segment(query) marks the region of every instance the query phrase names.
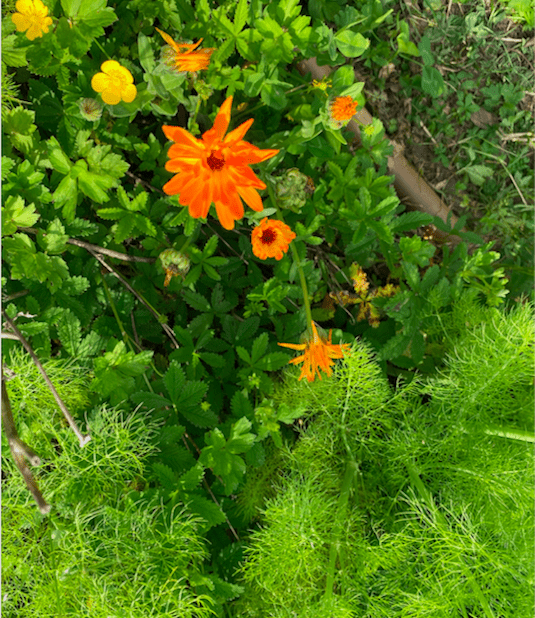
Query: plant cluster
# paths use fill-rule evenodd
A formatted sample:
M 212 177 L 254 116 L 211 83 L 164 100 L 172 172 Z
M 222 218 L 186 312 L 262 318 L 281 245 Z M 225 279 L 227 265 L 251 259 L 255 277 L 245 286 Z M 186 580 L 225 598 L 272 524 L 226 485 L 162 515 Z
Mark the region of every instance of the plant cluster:
M 455 344 L 449 334 L 464 329 L 455 316 L 468 294 L 474 313 L 503 305 L 510 288 L 498 253 L 476 233 L 464 231 L 466 216 L 453 226 L 426 213 L 404 211 L 387 174 L 388 143 L 380 120 L 365 128 L 358 144 L 345 126 L 366 101 L 351 62 L 383 62 L 387 40 L 404 56 L 414 53 L 406 22 L 396 20 L 389 3 L 309 2 L 308 11 L 296 0 L 268 0 L 146 2 L 142 0 L 19 0 L 2 13 L 3 146 L 2 155 L 3 317 L 10 327 L 3 348 L 7 386 L 20 438 L 45 460 L 38 483 L 53 507 L 49 520 L 27 512 L 20 479 L 11 473 L 10 500 L 24 511 L 22 541 L 16 542 L 17 517 L 10 520 L 10 561 L 6 576 L 25 585 L 5 598 L 5 612 L 45 612 L 45 599 L 56 598 L 57 614 L 198 616 L 228 611 L 226 603 L 243 592 L 235 577 L 249 529 L 270 490 L 257 490 L 254 483 L 275 484 L 297 434 L 293 429 L 305 412 L 298 394 L 284 402 L 278 394 L 279 372 L 290 363 L 301 365 L 297 374 L 288 370 L 298 384 L 329 388 L 337 364 L 357 368 L 359 395 L 382 406 L 389 396 L 385 377 L 435 373 Z M 309 486 L 310 500 L 341 510 L 330 533 L 322 513 L 311 513 L 307 526 L 340 540 L 360 524 L 348 514 L 357 458 L 343 472 L 318 458 L 318 476 L 326 486 Z M 91 439 L 82 449 L 39 395 L 30 398 L 30 370 L 18 353 L 23 338 L 56 380 L 71 386 L 60 393 Z M 311 554 L 311 582 L 328 563 L 327 604 L 339 596 L 333 569 L 343 554 L 328 547 L 319 561 Z M 311 58 L 337 69 L 321 83 L 299 73 L 299 60 Z M 421 230 L 431 223 L 461 240 L 439 249 Z M 378 365 L 365 361 L 358 337 L 374 352 Z M 332 498 L 341 474 L 345 481 L 342 504 Z M 33 560 L 19 567 L 15 557 L 32 551 Z M 352 605 L 344 596 L 338 611 L 351 616 Z M 364 415 L 371 426 L 351 429 L 374 433 L 376 421 Z

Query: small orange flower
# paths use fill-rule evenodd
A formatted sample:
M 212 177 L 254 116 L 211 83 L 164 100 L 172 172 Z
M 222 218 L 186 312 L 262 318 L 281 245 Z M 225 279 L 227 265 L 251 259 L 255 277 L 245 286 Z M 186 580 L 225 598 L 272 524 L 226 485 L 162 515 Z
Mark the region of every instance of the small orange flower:
M 345 352 L 349 352 L 350 344 L 331 344 L 332 330 L 330 330 L 328 340 L 325 337 L 318 335 L 315 323 L 312 321 L 312 338 L 309 338 L 308 342 L 300 344 L 277 343 L 281 346 L 301 351 L 304 350 L 304 354 L 290 360 L 289 363 L 296 364 L 303 362 L 303 365 L 299 379 L 300 380 L 305 376 L 310 383 L 316 378 L 316 374 L 321 381 L 320 369 L 326 372 L 329 377 L 332 373 L 331 366 L 333 363 L 333 359 L 343 358 Z
M 202 37 L 196 44 L 176 43 L 167 33 L 155 28 L 169 45 L 164 54 L 165 63 L 180 72 L 187 71 L 194 72 L 194 71 L 207 69 L 210 61 L 211 56 L 216 48 L 208 48 L 196 50 L 202 41 Z
M 11 17 L 13 23 L 15 24 L 17 31 L 22 32 L 27 31 L 26 36 L 30 41 L 43 36 L 43 32 L 48 34 L 49 27 L 52 23 L 52 19 L 48 15 L 48 9 L 41 0 L 18 0 L 15 6 L 17 11 Z
M 334 121 L 343 122 L 350 120 L 355 113 L 358 105 L 357 101 L 353 100 L 351 96 L 346 96 L 344 97 L 338 97 L 331 103 L 330 114 Z
M 252 245 L 252 249 L 255 256 L 263 260 L 273 257 L 277 260 L 281 260 L 283 256 L 287 251 L 290 243 L 296 236 L 289 226 L 280 220 L 268 219 L 267 217 L 262 220 L 258 226 L 253 229 L 251 237 Z
M 110 105 L 115 105 L 123 101 L 128 104 L 133 101 L 137 95 L 137 91 L 136 87 L 133 83 L 133 77 L 129 70 L 124 67 L 114 60 L 107 60 L 101 66 L 101 72 L 94 75 L 91 81 L 91 85 L 92 89 L 101 94 L 103 102 Z
M 163 131 L 168 139 L 175 142 L 168 151 L 169 160 L 164 167 L 168 170 L 177 174 L 162 188 L 167 195 L 180 194 L 179 203 L 189 207 L 189 213 L 193 218 L 206 217 L 213 201 L 220 223 L 226 229 L 233 229 L 235 220 L 241 219 L 244 214 L 243 201 L 254 210 L 259 212 L 263 210 L 262 200 L 256 189 L 265 189 L 266 185 L 260 180 L 248 166 L 269 159 L 280 151 L 272 149 L 262 150 L 242 139 L 253 122 L 253 118 L 248 120 L 225 136 L 229 125 L 232 102 L 232 97 L 228 97 L 222 105 L 214 121 L 213 127 L 204 133 L 200 140 L 181 127 L 163 126 Z

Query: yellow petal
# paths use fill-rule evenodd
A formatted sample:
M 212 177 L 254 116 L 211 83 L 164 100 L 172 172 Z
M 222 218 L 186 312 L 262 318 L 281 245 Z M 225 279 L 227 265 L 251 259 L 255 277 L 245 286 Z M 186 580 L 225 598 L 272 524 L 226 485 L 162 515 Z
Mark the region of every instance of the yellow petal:
M 122 94 L 122 100 L 127 103 L 128 103 L 132 102 L 135 98 L 137 94 L 137 89 L 135 85 L 131 84 L 129 84 L 123 89 Z
M 11 17 L 13 23 L 14 23 L 18 32 L 23 32 L 28 29 L 32 25 L 29 19 L 20 13 L 14 13 Z
M 91 83 L 91 87 L 97 92 L 103 92 L 107 88 L 110 78 L 103 73 L 98 73 L 93 76 Z
M 121 100 L 121 96 L 120 92 L 114 89 L 107 89 L 102 92 L 102 98 L 105 103 L 110 105 L 114 105 L 118 104 Z
M 17 0 L 16 5 L 16 10 L 21 13 L 28 13 L 33 12 L 33 5 L 34 7 L 32 0 Z
M 110 74 L 111 72 L 121 68 L 121 66 L 117 61 L 113 60 L 106 60 L 101 66 L 101 70 L 105 73 Z

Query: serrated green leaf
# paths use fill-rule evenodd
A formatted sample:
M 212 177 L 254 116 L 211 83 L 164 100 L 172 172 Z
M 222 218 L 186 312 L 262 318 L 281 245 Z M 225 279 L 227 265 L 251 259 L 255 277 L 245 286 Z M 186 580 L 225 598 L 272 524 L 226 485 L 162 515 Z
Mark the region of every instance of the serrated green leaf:
M 184 289 L 183 292 L 183 297 L 187 304 L 193 308 L 199 311 L 206 312 L 210 311 L 210 304 L 206 298 L 199 293 L 188 289 Z
M 399 214 L 391 223 L 391 228 L 394 233 L 399 233 L 420 227 L 424 225 L 430 225 L 433 221 L 433 217 L 426 213 L 422 213 L 416 211 Z
M 236 391 L 231 400 L 231 409 L 233 416 L 240 417 L 252 417 L 254 412 L 253 407 L 251 403 L 247 397 L 240 391 Z
M 256 438 L 255 434 L 254 434 L 249 431 L 252 425 L 248 418 L 242 417 L 232 425 L 229 440 L 227 443 L 226 447 L 229 453 L 235 454 L 240 454 L 245 452 L 250 449 Z
M 172 402 L 168 399 L 157 394 L 146 391 L 140 391 L 142 392 L 133 393 L 130 397 L 133 402 L 138 405 L 143 404 L 146 408 L 155 410 L 163 408 L 167 406 L 171 406 Z
M 215 353 L 205 352 L 201 352 L 199 355 L 202 361 L 207 363 L 210 367 L 217 368 L 221 368 L 225 366 L 227 362 L 221 355 Z
M 256 365 L 257 361 L 265 354 L 267 348 L 268 342 L 268 333 L 263 333 L 258 337 L 256 338 L 253 344 L 251 354 L 252 364 Z
M 152 470 L 160 484 L 165 488 L 171 491 L 175 490 L 177 488 L 178 480 L 176 475 L 174 471 L 168 466 L 160 462 L 152 463 Z
M 225 515 L 220 507 L 212 501 L 209 500 L 201 496 L 190 494 L 184 500 L 189 510 L 200 517 L 205 521 L 205 531 L 206 531 L 213 527 L 226 521 Z
M 115 230 L 114 239 L 116 243 L 120 244 L 128 238 L 133 238 L 137 237 L 137 234 L 133 234 L 133 230 L 135 227 L 135 222 L 132 217 L 127 215 L 122 217 L 118 223 L 114 226 Z M 102 213 L 98 212 L 99 216 Z
M 68 309 L 65 309 L 57 325 L 58 336 L 65 349 L 71 356 L 76 357 L 78 356 L 78 349 L 81 338 L 80 320 Z
M 240 33 L 246 24 L 247 22 L 248 4 L 248 0 L 239 0 L 236 10 L 234 18 L 234 34 L 236 35 Z
M 265 371 L 275 371 L 280 369 L 288 363 L 288 355 L 283 352 L 274 352 L 265 356 L 261 359 L 254 365 L 259 369 Z
M 203 465 L 198 463 L 189 470 L 183 474 L 179 478 L 179 482 L 181 486 L 184 491 L 190 491 L 196 488 L 201 482 L 204 476 L 205 469 Z
M 9 196 L 5 201 L 2 211 L 2 235 L 5 236 L 15 233 L 19 227 L 30 227 L 34 225 L 40 217 L 39 213 L 35 213 L 35 206 L 32 204 L 25 206 L 24 201 L 20 196 Z
M 241 359 L 248 364 L 252 364 L 252 360 L 249 353 L 246 349 L 241 346 L 237 346 L 236 348 L 236 352 Z
M 172 361 L 164 377 L 164 382 L 171 400 L 175 405 L 179 401 L 181 392 L 182 392 L 185 381 L 185 376 L 184 372 L 180 366 L 176 361 Z
M 71 161 L 63 151 L 58 141 L 55 137 L 51 137 L 47 142 L 48 156 L 53 169 L 64 175 L 68 174 L 73 165 Z

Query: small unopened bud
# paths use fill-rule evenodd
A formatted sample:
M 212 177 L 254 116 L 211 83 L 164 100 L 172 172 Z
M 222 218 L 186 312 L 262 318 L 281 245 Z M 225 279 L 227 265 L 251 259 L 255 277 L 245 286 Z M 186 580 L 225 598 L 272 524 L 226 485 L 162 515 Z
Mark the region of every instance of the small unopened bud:
M 102 115 L 102 107 L 100 103 L 95 99 L 89 98 L 84 98 L 79 101 L 78 104 L 81 116 L 86 120 L 94 122 L 98 121 Z
M 190 261 L 188 257 L 177 250 L 172 248 L 163 251 L 159 256 L 162 266 L 166 273 L 166 277 L 164 282 L 164 286 L 167 287 L 174 276 L 179 276 L 184 279 L 190 268 Z

